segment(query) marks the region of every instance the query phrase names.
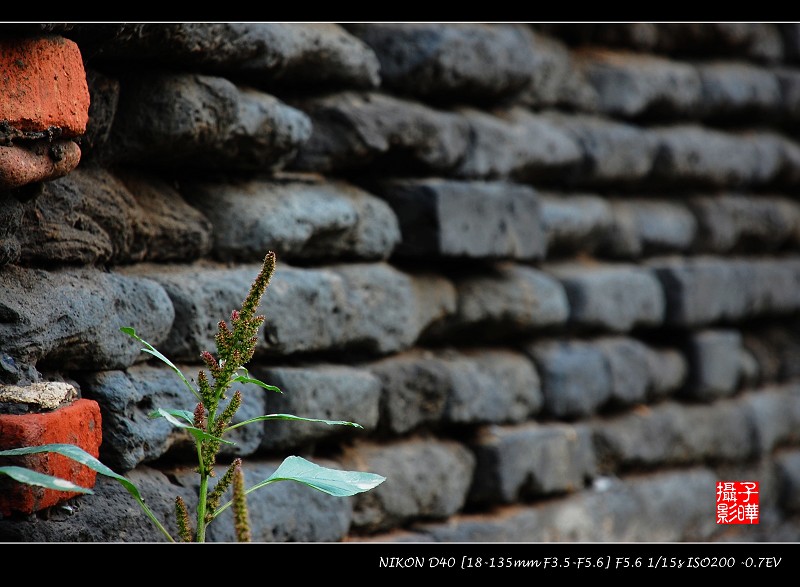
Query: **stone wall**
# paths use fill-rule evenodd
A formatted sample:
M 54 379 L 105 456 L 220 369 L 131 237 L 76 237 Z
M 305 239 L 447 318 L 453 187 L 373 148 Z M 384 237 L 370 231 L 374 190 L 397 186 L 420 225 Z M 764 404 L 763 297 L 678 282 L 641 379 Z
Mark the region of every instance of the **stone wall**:
M 175 494 L 191 501 L 196 481 L 186 437 L 166 421 L 147 418 L 155 407 L 194 407 L 175 373 L 118 330 L 129 325 L 189 374 L 202 367 L 200 352 L 213 349 L 216 324 L 241 303 L 267 251 L 277 252 L 278 268 L 261 305 L 266 317 L 250 372 L 285 391 L 280 395 L 245 385 L 241 419 L 272 412 L 359 422 L 363 429 L 285 422 L 241 429 L 223 458 L 243 457 L 248 480 L 264 479 L 291 453 L 331 466 L 380 473 L 388 480 L 373 491 L 338 499 L 289 482 L 268 487 L 250 501 L 253 540 L 270 542 L 795 541 L 800 539 L 800 86 L 800 26 L 758 23 L 456 24 L 298 23 L 0 24 L 0 380 L 6 387 L 65 381 L 102 414 L 101 461 L 136 482 L 155 512 L 169 518 Z M 118 483 L 98 476 L 94 495 L 3 514 L 0 541 L 158 541 L 163 539 Z M 719 480 L 755 480 L 761 485 L 759 525 L 716 524 L 715 491 Z M 209 528 L 209 540 L 232 540 L 232 524 L 221 519 Z

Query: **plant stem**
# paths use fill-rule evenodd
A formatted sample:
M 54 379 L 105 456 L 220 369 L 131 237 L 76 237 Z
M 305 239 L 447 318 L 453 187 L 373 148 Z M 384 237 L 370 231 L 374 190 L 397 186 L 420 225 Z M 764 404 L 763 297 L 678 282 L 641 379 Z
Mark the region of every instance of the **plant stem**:
M 205 535 L 206 525 L 205 521 L 206 513 L 206 507 L 208 488 L 208 476 L 204 469 L 201 473 L 200 486 L 198 498 L 197 513 L 197 542 L 205 542 Z

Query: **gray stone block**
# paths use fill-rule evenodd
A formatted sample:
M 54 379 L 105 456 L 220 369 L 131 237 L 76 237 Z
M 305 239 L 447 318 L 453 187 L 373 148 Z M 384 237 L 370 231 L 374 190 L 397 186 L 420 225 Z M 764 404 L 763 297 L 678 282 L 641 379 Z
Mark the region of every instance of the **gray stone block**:
M 580 491 L 595 474 L 595 461 L 590 436 L 585 428 L 560 424 L 524 424 L 519 426 L 493 426 L 482 430 L 478 438 L 470 447 L 476 458 L 474 479 L 469 494 L 469 503 L 511 503 L 530 498 Z
M 800 117 L 800 70 L 792 65 L 774 67 L 770 70 L 776 77 L 780 92 L 780 105 L 773 113 L 779 120 L 784 119 L 790 121 L 797 121 Z
M 570 322 L 579 327 L 590 329 L 600 329 L 616 332 L 625 332 L 640 327 L 661 325 L 664 315 L 664 295 L 659 282 L 651 272 L 634 265 L 622 264 L 589 264 L 567 261 L 542 267 L 546 272 L 560 281 L 568 297 L 570 309 Z
M 176 458 L 193 458 L 196 453 L 193 438 L 184 430 L 173 425 L 163 418 L 149 418 L 150 413 L 157 409 L 179 409 L 193 411 L 198 401 L 172 369 L 160 363 L 156 365 L 144 364 L 131 367 L 125 371 L 103 371 L 88 373 L 81 379 L 81 395 L 99 402 L 103 422 L 103 442 L 101 448 L 101 460 L 119 472 L 129 471 L 142 463 L 149 463 L 167 455 Z M 264 425 L 256 423 L 240 427 L 226 434 L 225 439 L 235 445 L 222 444 L 220 454 L 223 458 L 249 455 L 258 450 L 264 436 Z M 233 420 L 234 424 L 265 414 L 264 390 L 259 386 L 236 384 L 227 397 L 238 389 L 242 394 L 242 403 Z M 187 365 L 176 365 L 191 383 L 196 381 L 198 372 L 202 367 Z M 222 401 L 221 410 L 227 405 L 227 401 Z
M 323 173 L 348 169 L 362 169 L 369 166 L 382 168 L 389 163 L 395 171 L 407 170 L 429 174 L 447 174 L 457 167 L 469 146 L 469 124 L 462 116 L 414 102 L 375 92 L 361 93 L 343 92 L 299 101 L 294 105 L 309 116 L 312 122 L 312 133 L 290 165 L 290 169 Z
M 598 347 L 587 342 L 574 340 L 546 340 L 529 344 L 525 350 L 534 360 L 541 378 L 544 397 L 544 412 L 557 418 L 570 420 L 593 415 L 600 408 L 608 402 L 612 395 L 612 381 L 608 362 Z
M 578 165 L 583 158 L 583 151 L 575 138 L 558 125 L 544 116 L 534 114 L 520 106 L 501 110 L 495 110 L 490 113 L 471 108 L 462 108 L 457 111 L 470 126 L 470 143 L 460 164 L 453 174 L 463 178 L 511 179 L 524 182 L 549 180 L 562 177 L 566 171 Z
M 755 431 L 754 443 L 759 455 L 769 455 L 781 447 L 796 443 L 800 436 L 798 432 L 798 423 L 800 419 L 800 387 L 795 383 L 768 385 L 757 389 L 755 393 L 749 393 L 742 398 L 744 406 L 748 413 Z
M 796 360 L 797 354 L 800 350 L 800 330 L 795 320 L 787 318 L 776 323 L 766 324 L 758 328 L 743 329 L 743 349 L 750 353 L 756 361 L 760 382 L 766 383 L 792 380 L 800 374 L 800 365 Z
M 756 444 L 754 424 L 744 403 L 734 400 L 719 400 L 712 405 L 688 405 L 672 402 L 662 403 L 645 410 L 637 411 L 596 422 L 593 426 L 594 444 L 598 460 L 613 470 L 632 467 L 644 467 L 652 469 L 659 467 L 698 464 L 707 460 L 732 461 L 749 459 L 755 455 L 758 448 Z
M 546 236 L 548 259 L 557 256 L 565 256 L 580 252 L 594 252 L 600 244 L 606 240 L 614 219 L 611 207 L 606 199 L 598 195 L 588 194 L 567 194 L 551 192 L 540 192 L 540 213 Z
M 279 264 L 258 311 L 266 316 L 256 349 L 258 353 L 286 355 L 320 351 L 386 354 L 411 347 L 435 314 L 446 311 L 443 305 L 453 304 L 446 293 L 427 291 L 441 284 L 432 280 L 416 280 L 413 276 L 403 273 L 384 263 L 355 263 L 316 269 L 301 269 Z M 259 265 L 246 264 L 230 267 L 207 263 L 177 266 L 142 264 L 128 268 L 127 272 L 158 281 L 168 293 L 176 311 L 175 325 L 162 346 L 161 351 L 174 359 L 193 361 L 203 351 L 215 348 L 213 339 L 220 319 L 227 320 L 232 310 L 239 308 L 259 270 Z M 423 302 L 436 302 L 439 306 L 423 306 Z
M 716 478 L 711 470 L 699 468 L 678 471 L 667 471 L 643 475 L 628 476 L 624 479 L 598 479 L 594 489 L 549 499 L 531 506 L 517 506 L 501 511 L 501 516 L 459 515 L 446 522 L 419 523 L 414 526 L 415 536 L 407 539 L 422 542 L 484 542 L 488 543 L 541 542 L 552 543 L 589 542 L 708 541 L 719 531 L 705 501 L 696 497 L 712 491 Z M 520 561 L 529 562 L 524 556 Z
M 52 270 L 48 271 L 8 266 L 0 269 L 0 287 L 4 291 L 0 307 L 0 346 L 3 350 L 3 375 L 10 383 L 26 379 L 36 380 L 35 367 L 39 361 L 61 369 L 118 369 L 128 367 L 140 359 L 140 344 L 119 330 L 123 326 L 133 327 L 141 337 L 156 345 L 164 342 L 175 317 L 174 308 L 164 289 L 152 280 L 121 275 L 88 268 Z
M 228 22 L 223 23 L 123 23 L 110 41 L 97 43 L 97 60 L 114 63 L 131 60 L 153 62 L 240 79 L 257 86 L 329 86 L 374 87 L 379 84 L 379 63 L 373 52 L 362 42 L 334 23 Z
M 7 192 L 0 192 L 0 266 L 16 263 L 19 261 L 21 253 L 21 246 L 17 235 L 23 215 L 23 203 L 12 194 Z
M 618 336 L 609 336 L 595 339 L 590 342 L 604 355 L 608 367 L 611 389 L 610 400 L 618 405 L 628 405 L 645 402 L 649 398 L 651 389 L 655 384 L 651 367 L 657 360 L 658 355 L 643 343 L 633 338 Z
M 796 512 L 800 511 L 800 451 L 794 450 L 780 455 L 777 460 L 778 474 L 781 481 L 781 506 L 785 509 L 791 512 Z
M 381 445 L 371 444 L 357 445 L 346 452 L 341 461 L 345 469 L 352 470 L 358 463 L 358 471 L 363 469 L 385 476 L 387 480 L 372 490 L 354 496 L 352 528 L 358 532 L 372 533 L 406 525 L 417 520 L 444 519 L 460 511 L 465 504 L 475 465 L 475 457 L 464 445 L 448 440 L 431 440 L 409 439 Z
M 345 259 L 382 260 L 388 258 L 401 236 L 395 215 L 385 202 L 360 189 L 342 182 L 325 182 L 310 177 L 290 176 L 285 178 L 270 180 L 246 180 L 225 183 L 213 182 L 182 184 L 181 191 L 188 202 L 206 215 L 213 225 L 213 255 L 222 260 L 260 261 L 269 249 L 288 259 Z
M 680 390 L 685 383 L 688 376 L 688 362 L 684 354 L 676 349 L 660 348 L 651 348 L 651 352 L 648 356 L 648 364 L 650 372 L 651 387 L 649 393 L 649 399 L 654 402 Z
M 600 251 L 613 257 L 630 258 L 660 254 L 686 252 L 693 246 L 698 230 L 698 222 L 686 204 L 640 198 L 614 199 L 609 201 L 613 219 L 612 228 L 608 230 L 606 240 Z
M 120 88 L 118 80 L 107 76 L 92 68 L 86 68 L 86 80 L 90 98 L 86 131 L 82 136 L 80 145 L 81 151 L 81 160 L 85 163 L 93 159 L 95 151 L 100 150 L 107 140 L 116 114 Z
M 737 391 L 740 380 L 740 364 L 741 334 L 735 330 L 705 330 L 692 332 L 687 342 L 687 354 L 690 370 L 687 384 L 683 391 L 686 396 L 702 401 L 712 401 L 718 398 L 732 395 Z
M 599 116 L 583 114 L 572 115 L 555 112 L 546 112 L 543 116 L 573 137 L 583 151 L 581 161 L 561 178 L 569 185 L 589 186 L 593 188 L 611 184 L 628 185 L 640 182 L 648 177 L 652 169 L 657 152 L 658 144 L 657 137 L 648 130 L 629 124 L 615 121 Z
M 531 81 L 514 100 L 536 109 L 561 106 L 578 111 L 592 111 L 596 109 L 597 95 L 594 89 L 579 69 L 575 67 L 571 51 L 563 41 L 540 31 L 531 29 L 530 34 L 533 49 L 530 58 L 532 70 Z
M 561 285 L 556 279 L 537 269 L 507 262 L 495 264 L 492 268 L 481 273 L 454 279 L 457 296 L 457 308 L 455 312 L 432 324 L 427 335 L 432 338 L 445 338 L 472 332 L 479 332 L 482 339 L 486 340 L 516 334 L 547 330 L 566 323 L 569 311 L 566 295 Z
M 316 443 L 333 443 L 361 438 L 374 431 L 378 423 L 381 394 L 381 384 L 378 378 L 365 370 L 343 365 L 318 364 L 309 366 L 281 367 L 254 365 L 251 372 L 263 381 L 280 388 L 283 393 L 264 392 L 265 414 L 288 414 L 308 418 L 354 422 L 361 427 L 292 421 L 265 421 L 261 447 L 262 451 L 279 451 L 312 445 Z
M 701 196 L 690 198 L 689 204 L 698 221 L 698 241 L 696 245 L 698 250 L 712 253 L 772 251 L 797 243 L 800 232 L 800 205 L 795 201 L 782 196 L 735 194 L 726 194 L 715 196 Z
M 740 62 L 713 61 L 701 63 L 696 66 L 702 85 L 702 103 L 699 111 L 707 118 L 725 118 L 735 117 L 740 121 L 742 117 L 775 119 L 782 106 L 781 90 L 777 77 L 773 72 L 755 64 Z
M 672 186 L 676 185 L 697 187 L 734 188 L 767 184 L 777 178 L 785 164 L 785 155 L 780 145 L 768 135 L 757 132 L 743 133 L 721 131 L 690 124 L 682 124 L 669 127 L 651 128 L 652 137 L 659 145 L 652 171 L 652 181 Z
M 661 282 L 666 296 L 665 322 L 672 325 L 686 327 L 695 327 L 762 316 L 787 314 L 795 311 L 800 301 L 797 296 L 800 267 L 798 260 L 791 257 L 777 259 L 759 258 L 719 258 L 699 256 L 689 259 L 658 259 L 648 264 Z
M 778 26 L 774 23 L 755 23 L 726 22 L 722 23 L 658 23 L 658 34 L 657 49 L 664 52 L 691 55 L 717 56 L 729 59 L 733 56 L 747 57 L 759 62 L 776 62 L 781 60 L 784 54 L 784 50 Z
M 378 184 L 373 190 L 387 202 L 397 216 L 402 238 L 396 249 L 396 255 L 418 257 L 455 257 L 532 260 L 544 258 L 546 245 L 540 217 L 539 197 L 531 187 L 501 182 L 476 182 L 427 179 L 423 180 L 395 180 Z
M 311 136 L 311 123 L 304 113 L 283 103 L 273 96 L 245 86 L 238 87 L 225 78 L 195 74 L 140 74 L 122 79 L 117 115 L 107 145 L 109 150 L 104 155 L 110 163 L 121 161 L 161 168 L 170 167 L 178 168 L 270 172 L 281 168 L 294 157 L 299 146 Z
M 541 409 L 543 401 L 539 378 L 529 359 L 522 355 L 501 349 L 478 349 L 459 351 L 451 349 L 434 352 L 414 350 L 371 363 L 368 367 L 382 382 L 382 426 L 394 434 L 402 434 L 421 427 L 437 427 L 442 424 L 514 423 L 524 421 Z
M 38 197 L 22 205 L 22 214 L 16 234 L 21 247 L 20 263 L 28 265 L 80 264 L 84 265 L 129 263 L 144 260 L 191 260 L 205 254 L 210 248 L 210 224 L 204 216 L 186 204 L 177 192 L 160 180 L 137 176 L 116 177 L 98 166 L 78 169 L 66 176 L 44 184 Z
M 632 118 L 649 116 L 688 117 L 694 116 L 702 94 L 701 79 L 696 68 L 691 64 L 654 55 L 629 51 L 588 48 L 576 50 L 574 57 L 575 65 L 580 68 L 597 93 L 598 111 L 615 117 Z
M 498 100 L 512 96 L 530 82 L 533 66 L 532 62 L 533 49 L 528 28 L 519 24 L 472 23 L 350 23 L 344 25 L 347 30 L 362 40 L 374 50 L 380 62 L 380 73 L 382 85 L 391 91 L 432 100 L 459 102 Z

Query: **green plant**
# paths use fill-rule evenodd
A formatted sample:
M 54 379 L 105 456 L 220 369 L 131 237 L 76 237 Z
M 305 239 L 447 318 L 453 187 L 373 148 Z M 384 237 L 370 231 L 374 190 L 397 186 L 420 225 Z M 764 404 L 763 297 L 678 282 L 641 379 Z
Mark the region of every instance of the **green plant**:
M 278 481 L 294 481 L 334 496 L 345 497 L 370 490 L 385 481 L 385 477 L 371 473 L 325 468 L 295 455 L 287 457 L 272 475 L 245 490 L 241 458 L 235 458 L 211 489 L 211 481 L 215 476 L 216 459 L 223 443 L 233 444 L 223 437 L 236 428 L 269 420 L 292 420 L 362 428 L 353 422 L 305 418 L 287 414 L 268 414 L 233 424 L 233 418 L 241 404 L 241 393 L 238 389 L 228 398 L 227 393 L 237 383 L 254 384 L 269 391 L 281 393 L 280 389 L 250 376 L 245 366 L 252 359 L 257 343 L 257 333 L 265 318 L 256 312 L 275 269 L 276 257 L 271 251 L 265 257 L 261 268 L 239 310 L 232 311 L 229 326 L 223 319 L 219 322 L 216 336 L 217 358 L 206 350 L 200 355 L 211 377 L 203 369 L 198 372 L 196 383 L 192 383 L 171 361 L 129 327 L 123 327 L 121 331 L 143 344 L 142 351 L 156 357 L 174 370 L 197 401 L 194 410 L 158 408 L 150 414 L 150 418 L 165 418 L 175 426 L 185 429 L 193 437 L 197 454 L 197 472 L 200 479 L 194 529 L 186 505 L 180 496 L 175 499 L 175 514 L 181 542 L 205 542 L 207 526 L 227 509 L 232 508 L 238 541 L 250 541 L 246 496 L 252 492 Z M 130 480 L 116 473 L 78 446 L 65 444 L 51 444 L 0 451 L 0 456 L 17 456 L 45 452 L 54 452 L 75 460 L 101 474 L 119 481 L 139 504 L 148 517 L 170 542 L 176 541 L 147 505 L 138 489 Z M 91 489 L 78 486 L 69 481 L 17 466 L 2 466 L 0 472 L 20 482 L 56 490 L 91 493 Z M 232 497 L 228 502 L 220 503 L 230 488 Z

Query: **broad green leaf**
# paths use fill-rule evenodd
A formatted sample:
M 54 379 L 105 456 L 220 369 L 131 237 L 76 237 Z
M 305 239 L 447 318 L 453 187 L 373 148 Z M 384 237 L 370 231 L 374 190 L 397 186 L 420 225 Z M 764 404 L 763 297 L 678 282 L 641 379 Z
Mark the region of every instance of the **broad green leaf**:
M 171 414 L 170 411 L 159 408 L 149 414 L 149 418 L 154 418 L 163 417 L 175 426 L 181 428 L 185 429 L 194 437 L 199 440 L 212 439 L 230 445 L 235 445 L 234 442 L 228 441 L 210 434 L 199 428 L 183 423 Z M 183 417 L 182 411 L 178 410 L 172 410 L 179 412 L 181 417 Z
M 378 474 L 353 471 L 347 471 L 323 467 L 297 456 L 291 456 L 286 458 L 278 468 L 270 477 L 249 489 L 247 493 L 270 483 L 289 480 L 299 482 L 331 495 L 341 497 L 350 496 L 370 490 L 382 483 L 386 478 Z
M 135 331 L 132 327 L 121 327 L 120 330 L 124 333 L 132 337 L 144 345 L 146 347 L 141 350 L 154 356 L 166 364 L 175 371 L 187 387 L 195 396 L 199 401 L 203 400 L 197 391 L 180 370 L 177 366 L 176 366 L 165 356 L 149 343 L 137 335 Z
M 386 480 L 383 476 L 371 473 L 326 468 L 296 456 L 291 456 L 286 458 L 278 468 L 270 477 L 246 490 L 246 495 L 269 484 L 281 481 L 295 481 L 336 497 L 346 497 L 371 490 Z M 232 502 L 228 501 L 213 513 L 215 518 L 225 510 L 231 506 Z
M 0 456 L 17 456 L 47 452 L 55 452 L 78 462 L 105 476 L 115 479 L 134 497 L 147 516 L 151 519 L 156 526 L 170 541 L 174 542 L 174 540 L 145 503 L 138 488 L 124 476 L 118 474 L 99 461 L 92 455 L 77 446 L 68 444 L 49 444 L 43 445 L 4 450 L 0 451 Z
M 320 419 L 316 419 L 300 417 L 289 414 L 270 414 L 268 415 L 264 415 L 243 421 L 226 428 L 226 432 L 238 427 L 255 422 L 270 420 L 286 420 L 323 423 L 330 425 L 341 425 L 362 428 L 364 427 L 356 423 L 345 421 L 335 421 Z
M 4 474 L 19 482 L 31 485 L 38 486 L 54 490 L 77 492 L 87 494 L 92 494 L 93 490 L 78 485 L 68 480 L 38 472 L 27 468 L 15 466 L 5 466 L 0 468 L 0 474 Z

